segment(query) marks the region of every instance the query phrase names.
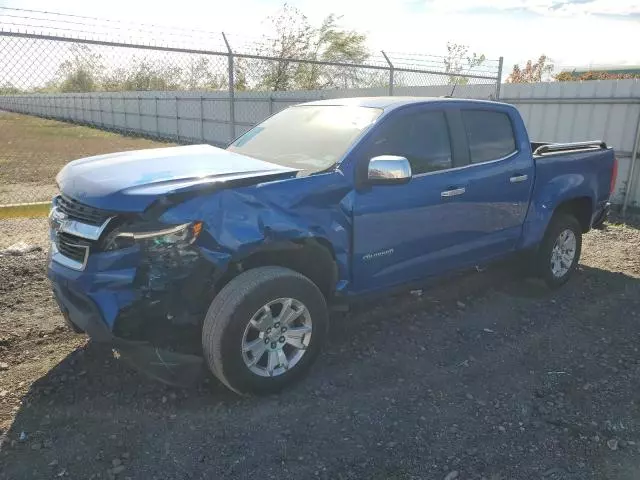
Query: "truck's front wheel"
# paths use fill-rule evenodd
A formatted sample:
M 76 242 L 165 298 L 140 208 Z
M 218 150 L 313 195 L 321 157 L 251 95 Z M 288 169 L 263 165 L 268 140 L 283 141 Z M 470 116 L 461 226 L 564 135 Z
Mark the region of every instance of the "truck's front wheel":
M 328 325 L 328 314 L 325 299 L 316 285 L 306 277 L 292 270 L 280 267 L 260 267 L 243 272 L 228 283 L 219 293 L 210 305 L 203 326 L 203 349 L 205 358 L 212 372 L 228 387 L 241 394 L 257 394 L 277 391 L 301 377 L 317 356 L 326 337 Z

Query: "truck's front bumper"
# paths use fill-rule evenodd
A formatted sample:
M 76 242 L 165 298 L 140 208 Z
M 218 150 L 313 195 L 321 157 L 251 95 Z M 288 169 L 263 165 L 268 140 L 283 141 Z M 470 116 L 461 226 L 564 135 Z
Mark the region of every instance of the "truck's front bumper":
M 149 302 L 141 297 L 140 289 L 136 284 L 139 269 L 130 267 L 139 263 L 139 251 L 132 250 L 110 253 L 102 253 L 91 257 L 84 271 L 73 270 L 50 259 L 48 263 L 48 276 L 52 284 L 54 295 L 66 320 L 78 331 L 86 332 L 94 341 L 111 345 L 115 356 L 127 362 L 140 371 L 163 382 L 175 385 L 189 385 L 199 380 L 205 372 L 203 358 L 200 356 L 176 352 L 156 347 L 149 342 L 123 338 L 114 334 L 114 327 L 124 311 L 131 311 Z

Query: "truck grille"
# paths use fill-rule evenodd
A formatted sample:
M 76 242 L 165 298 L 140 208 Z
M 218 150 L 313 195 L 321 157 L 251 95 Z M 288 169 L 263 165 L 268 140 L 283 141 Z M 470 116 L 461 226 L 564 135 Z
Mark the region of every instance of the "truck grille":
M 56 245 L 60 253 L 66 257 L 79 263 L 84 264 L 88 256 L 91 242 L 67 233 L 58 232 L 56 239 Z
M 57 205 L 58 209 L 67 215 L 71 219 L 95 226 L 101 226 L 111 215 L 109 212 L 88 206 L 76 201 L 65 195 L 57 196 Z

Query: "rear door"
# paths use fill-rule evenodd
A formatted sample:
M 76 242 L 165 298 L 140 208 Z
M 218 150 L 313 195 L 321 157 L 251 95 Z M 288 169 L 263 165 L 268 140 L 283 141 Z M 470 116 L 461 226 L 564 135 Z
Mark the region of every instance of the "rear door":
M 527 139 L 520 142 L 516 133 L 516 125 L 523 129 L 516 111 L 510 107 L 492 106 L 488 108 L 477 107 L 471 103 L 460 108 L 460 117 L 469 153 L 469 165 L 465 168 L 467 188 L 465 195 L 465 201 L 469 207 L 468 226 L 470 234 L 467 251 L 478 261 L 502 255 L 514 249 L 520 237 L 529 202 L 534 179 L 534 165 Z

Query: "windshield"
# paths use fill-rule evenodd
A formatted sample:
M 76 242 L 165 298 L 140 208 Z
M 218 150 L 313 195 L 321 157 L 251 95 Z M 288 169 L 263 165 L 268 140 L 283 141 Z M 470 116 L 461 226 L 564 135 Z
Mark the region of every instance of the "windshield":
M 306 174 L 322 171 L 330 167 L 340 159 L 360 133 L 376 120 L 382 114 L 382 109 L 354 106 L 318 105 L 308 105 L 289 108 L 273 116 L 244 134 L 229 146 L 228 150 L 280 165 L 302 170 Z

